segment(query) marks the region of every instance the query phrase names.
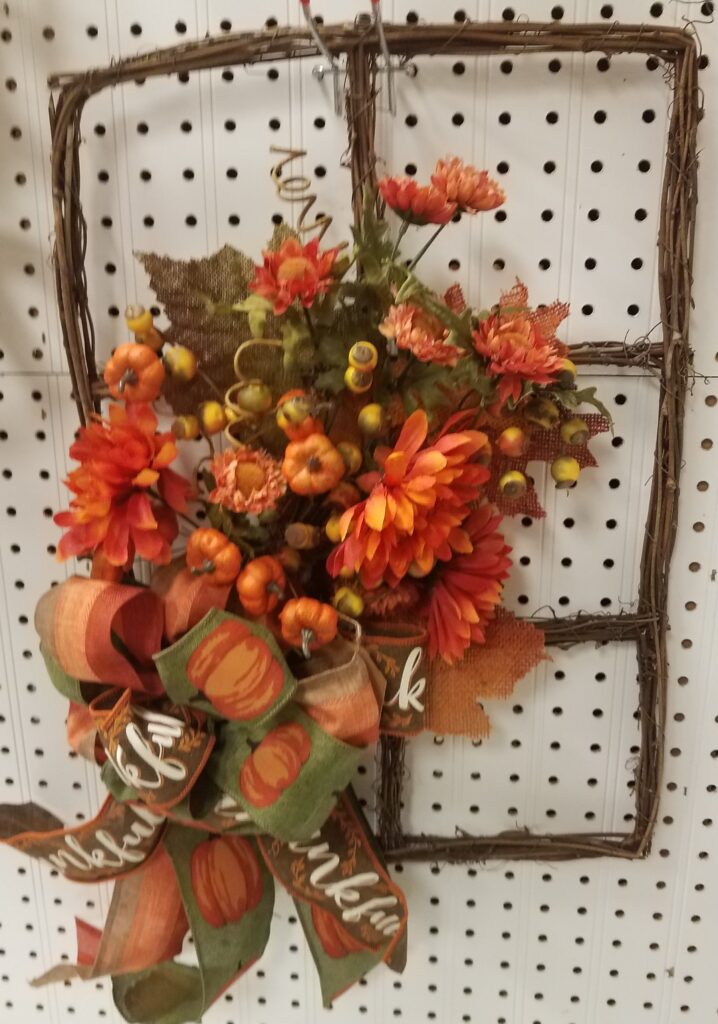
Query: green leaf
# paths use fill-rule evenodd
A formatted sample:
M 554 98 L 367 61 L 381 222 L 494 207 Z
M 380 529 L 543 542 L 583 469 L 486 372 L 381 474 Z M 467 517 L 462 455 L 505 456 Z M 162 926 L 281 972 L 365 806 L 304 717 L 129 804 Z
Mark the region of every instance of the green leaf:
M 240 312 L 248 314 L 248 322 L 252 337 L 257 338 L 263 338 L 265 330 L 267 318 L 273 307 L 272 303 L 267 299 L 255 294 L 251 294 L 247 298 L 240 302 L 236 303 L 232 306 L 233 311 Z
M 575 409 L 584 404 L 588 404 L 592 406 L 607 419 L 612 428 L 613 423 L 613 419 L 609 410 L 600 400 L 596 395 L 597 389 L 594 385 L 580 390 L 573 390 L 563 389 L 554 391 L 553 394 L 556 399 L 567 408 Z
M 387 270 L 391 262 L 393 247 L 389 234 L 389 229 L 386 221 L 378 217 L 376 207 L 376 195 L 373 189 L 367 188 L 364 192 L 360 224 L 352 229 L 355 243 L 355 256 L 360 264 L 364 280 L 371 284 L 382 284 L 387 282 Z

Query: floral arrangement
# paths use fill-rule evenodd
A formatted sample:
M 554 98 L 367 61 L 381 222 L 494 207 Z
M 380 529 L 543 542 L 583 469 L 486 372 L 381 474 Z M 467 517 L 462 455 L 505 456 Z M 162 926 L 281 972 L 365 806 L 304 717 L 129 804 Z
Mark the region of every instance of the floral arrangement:
M 592 460 L 587 441 L 609 423 L 593 388 L 577 389 L 577 371 L 557 333 L 569 310 L 563 302 L 533 308 L 521 281 L 483 310 L 468 307 L 458 286 L 439 296 L 417 276 L 419 263 L 438 235 L 457 220 L 495 210 L 506 198 L 491 177 L 455 157 L 438 161 L 429 184 L 388 176 L 367 192 L 351 246 L 322 247 L 326 216 L 296 232 L 280 225 L 258 265 L 229 247 L 207 259 L 184 262 L 140 254 L 171 325 L 161 332 L 142 306 L 126 311 L 132 340 L 118 346 L 104 368 L 107 410 L 80 429 L 71 450 L 70 509 L 58 514 L 60 559 L 91 556 L 91 578 L 73 577 L 40 600 L 36 621 L 51 680 L 71 702 L 67 733 L 73 748 L 99 765 L 110 796 L 95 820 L 70 830 L 34 803 L 14 809 L 4 841 L 50 862 L 70 878 L 116 880 L 113 908 L 104 933 L 78 922 L 79 963 L 55 968 L 44 980 L 113 974 L 116 1004 L 127 1019 L 170 1024 L 199 1017 L 230 981 L 260 956 L 269 933 L 274 879 L 295 898 L 328 1002 L 380 960 L 401 971 L 405 959 L 406 905 L 389 877 L 349 785 L 362 750 L 383 732 L 408 737 L 423 729 L 486 736 L 489 724 L 477 697 L 508 696 L 517 680 L 544 656 L 541 630 L 501 609 L 502 590 L 512 565 L 501 528 L 503 515 L 544 515 L 526 466 L 544 460 L 558 489 L 571 489 Z M 200 452 L 191 481 L 172 468 L 181 444 Z M 174 961 L 189 929 L 199 956 L 197 968 Z M 137 559 L 157 567 L 148 587 L 136 579 Z M 173 409 L 171 429 L 159 429 L 163 402 Z

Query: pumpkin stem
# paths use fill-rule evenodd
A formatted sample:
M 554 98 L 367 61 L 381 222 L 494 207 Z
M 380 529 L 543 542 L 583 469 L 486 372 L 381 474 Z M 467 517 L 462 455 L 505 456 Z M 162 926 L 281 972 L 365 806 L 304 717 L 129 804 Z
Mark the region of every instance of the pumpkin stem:
M 118 389 L 120 393 L 123 393 L 127 385 L 135 385 L 139 382 L 136 373 L 130 369 L 126 369 L 118 383 Z
M 284 591 L 279 585 L 276 581 L 271 581 L 267 584 L 266 589 L 267 593 L 276 595 L 280 599 L 284 597 Z
M 307 467 L 310 472 L 319 472 L 322 468 L 322 464 L 321 459 L 313 455 L 309 457 L 307 463 Z
M 191 568 L 191 575 L 196 576 L 215 572 L 215 563 L 208 559 L 204 559 L 203 563 L 200 566 Z
M 310 651 L 309 646 L 314 639 L 314 630 L 307 628 L 303 628 L 301 631 L 301 650 L 304 657 L 308 660 L 310 657 Z

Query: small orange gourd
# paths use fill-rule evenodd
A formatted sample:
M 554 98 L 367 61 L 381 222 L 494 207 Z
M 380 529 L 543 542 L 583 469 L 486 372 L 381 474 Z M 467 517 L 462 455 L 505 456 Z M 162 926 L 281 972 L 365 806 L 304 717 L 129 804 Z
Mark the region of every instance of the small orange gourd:
M 303 440 L 289 443 L 286 447 L 282 470 L 291 490 L 301 495 L 315 495 L 330 491 L 344 477 L 345 465 L 341 455 L 326 435 L 315 433 Z
M 127 342 L 118 346 L 104 368 L 104 379 L 113 397 L 117 399 L 132 402 L 152 402 L 158 397 L 165 375 L 164 367 L 158 355 L 147 345 L 134 342 Z
M 244 610 L 251 616 L 259 616 L 267 614 L 275 609 L 284 592 L 286 578 L 281 562 L 275 557 L 266 555 L 254 559 L 248 562 L 236 580 L 236 590 Z
M 279 616 L 282 636 L 287 644 L 301 649 L 305 656 L 309 658 L 309 652 L 332 641 L 337 634 L 338 618 L 337 611 L 332 606 L 309 597 L 292 598 L 286 603 Z
M 226 585 L 235 581 L 241 566 L 241 554 L 238 547 L 227 538 L 221 531 L 211 528 L 198 528 L 189 536 L 186 553 L 186 563 L 194 575 L 203 574 L 212 585 Z

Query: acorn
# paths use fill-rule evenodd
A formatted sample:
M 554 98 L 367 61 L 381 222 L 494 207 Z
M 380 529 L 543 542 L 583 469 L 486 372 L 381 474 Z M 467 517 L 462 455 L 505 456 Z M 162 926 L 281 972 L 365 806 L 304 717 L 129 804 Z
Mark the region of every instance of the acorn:
M 163 358 L 163 362 L 168 373 L 172 376 L 180 380 L 187 382 L 192 380 L 197 375 L 197 362 L 194 353 L 186 347 L 181 345 L 171 345 L 165 352 Z
M 385 418 L 382 406 L 378 403 L 370 403 L 362 408 L 358 414 L 357 421 L 360 431 L 367 437 L 374 437 L 380 434 L 384 427 Z
M 499 450 L 504 456 L 515 458 L 521 457 L 525 452 L 529 443 L 529 438 L 526 432 L 517 426 L 511 426 L 504 429 L 497 439 L 496 443 Z
M 364 601 L 360 594 L 348 586 L 342 586 L 337 589 L 332 599 L 332 603 L 339 612 L 350 617 L 355 618 L 360 617 L 364 610 Z
M 550 469 L 552 477 L 556 484 L 557 489 L 571 489 L 576 485 L 580 472 L 580 466 L 577 460 L 571 456 L 567 455 L 563 455 L 556 458 L 552 463 Z
M 575 382 L 577 374 L 577 368 L 574 362 L 568 358 L 561 359 L 561 367 L 557 379 L 560 386 L 565 387 L 571 387 Z
M 549 399 L 538 397 L 532 397 L 526 402 L 521 411 L 526 420 L 545 429 L 550 429 L 555 426 L 558 422 L 560 415 L 557 405 Z
M 285 530 L 284 537 L 286 544 L 297 550 L 310 550 L 318 546 L 321 540 L 321 531 L 316 527 L 306 523 L 296 522 L 288 525 Z
M 336 447 L 342 457 L 348 472 L 353 475 L 359 470 L 362 464 L 363 458 L 361 450 L 356 444 L 346 441 L 337 443 Z
M 350 366 L 357 370 L 366 372 L 371 371 L 376 367 L 378 360 L 378 353 L 376 347 L 371 343 L 367 341 L 360 341 L 351 346 L 348 356 L 348 361 Z
M 224 429 L 227 423 L 227 420 L 224 408 L 218 401 L 211 400 L 203 403 L 198 410 L 200 423 L 203 431 L 206 435 L 212 435 L 218 433 Z
M 181 440 L 193 440 L 200 436 L 201 428 L 198 417 L 190 414 L 177 417 L 172 424 L 171 430 L 175 437 Z
M 355 368 L 350 365 L 345 372 L 344 377 L 345 386 L 353 393 L 360 394 L 367 392 L 372 387 L 373 376 L 371 371 L 366 372 Z
M 325 533 L 327 537 L 332 544 L 337 544 L 341 542 L 342 538 L 340 524 L 341 516 L 337 514 L 333 514 L 327 521 L 325 525 Z
M 568 445 L 583 445 L 589 440 L 590 432 L 587 423 L 579 417 L 572 417 L 562 423 L 560 430 L 561 439 Z
M 527 477 L 521 472 L 516 470 L 512 470 L 503 474 L 499 480 L 499 489 L 502 495 L 506 498 L 517 498 L 524 494 L 528 485 Z
M 243 411 L 255 415 L 260 415 L 268 411 L 273 403 L 272 394 L 270 388 L 260 380 L 253 380 L 247 382 L 244 386 L 237 388 L 234 398 L 235 404 Z

